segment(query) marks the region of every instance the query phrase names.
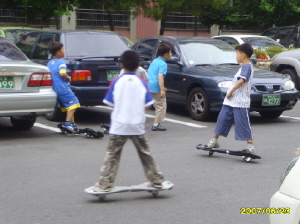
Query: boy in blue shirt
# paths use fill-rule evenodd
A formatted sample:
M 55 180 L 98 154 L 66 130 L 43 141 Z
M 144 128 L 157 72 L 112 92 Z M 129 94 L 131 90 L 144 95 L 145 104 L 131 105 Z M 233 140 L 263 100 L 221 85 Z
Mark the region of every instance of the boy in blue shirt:
M 53 89 L 57 94 L 57 99 L 60 106 L 62 112 L 66 112 L 66 121 L 61 126 L 65 128 L 71 132 L 75 132 L 79 130 L 78 129 L 75 123 L 74 118 L 74 114 L 77 108 L 81 107 L 77 98 L 71 90 L 68 85 L 71 78 L 66 72 L 67 68 L 65 62 L 61 60 L 65 55 L 65 51 L 62 43 L 57 42 L 53 42 L 48 46 L 49 52 L 53 55 L 53 59 L 49 61 L 47 65 L 52 75 Z
M 124 69 L 125 73 L 111 81 L 110 87 L 103 101 L 106 104 L 114 108 L 111 114 L 111 125 L 109 131 L 110 135 L 109 144 L 101 170 L 100 180 L 93 186 L 93 191 L 96 192 L 110 191 L 113 187 L 119 164 L 122 150 L 124 145 L 128 139 L 132 140 L 137 150 L 143 166 L 147 178 L 153 187 L 162 188 L 163 176 L 155 162 L 154 157 L 151 155 L 147 141 L 145 126 L 145 108 L 148 109 L 154 102 L 152 97 L 147 87 L 147 83 L 136 75 L 136 71 L 139 65 L 139 56 L 137 52 L 131 50 L 127 50 L 121 56 L 121 61 L 120 66 Z
M 159 124 L 164 121 L 166 113 L 167 104 L 166 103 L 166 92 L 167 90 L 164 85 L 164 78 L 167 73 L 167 67 L 166 60 L 170 59 L 172 55 L 171 48 L 167 43 L 161 43 L 158 47 L 158 53 L 159 57 L 154 60 L 150 65 L 148 71 L 148 78 L 149 80 L 148 85 L 155 101 L 154 105 L 155 111 L 155 118 L 154 123 L 152 127 L 152 131 L 166 131 L 166 129 Z

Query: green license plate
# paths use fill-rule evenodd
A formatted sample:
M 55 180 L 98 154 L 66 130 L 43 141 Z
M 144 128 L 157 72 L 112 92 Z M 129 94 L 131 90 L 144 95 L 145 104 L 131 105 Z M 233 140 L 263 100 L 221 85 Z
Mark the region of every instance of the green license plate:
M 262 106 L 275 106 L 280 105 L 281 101 L 281 99 L 280 94 L 264 94 L 263 97 Z
M 107 70 L 106 72 L 107 76 L 107 80 L 110 81 L 119 76 L 120 72 L 120 70 Z
M 12 77 L 0 77 L 0 89 L 13 89 L 15 87 L 14 82 L 14 78 Z

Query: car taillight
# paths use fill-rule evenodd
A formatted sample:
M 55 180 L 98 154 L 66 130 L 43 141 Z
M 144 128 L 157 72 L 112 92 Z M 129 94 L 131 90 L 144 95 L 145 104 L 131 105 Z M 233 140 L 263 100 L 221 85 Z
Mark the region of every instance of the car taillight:
M 73 71 L 72 72 L 71 81 L 92 81 L 92 75 L 91 71 L 87 70 L 75 70 Z
M 28 87 L 46 86 L 52 86 L 52 78 L 50 73 L 33 73 L 30 78 L 30 79 L 28 83 Z

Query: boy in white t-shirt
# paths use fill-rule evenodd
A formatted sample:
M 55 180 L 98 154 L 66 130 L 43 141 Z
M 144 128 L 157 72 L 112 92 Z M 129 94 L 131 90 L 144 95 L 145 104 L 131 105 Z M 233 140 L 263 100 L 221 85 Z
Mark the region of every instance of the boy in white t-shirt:
M 227 137 L 233 123 L 235 124 L 235 139 L 247 141 L 247 149 L 242 151 L 251 153 L 255 153 L 253 141 L 253 135 L 250 123 L 249 115 L 250 109 L 250 101 L 251 83 L 253 75 L 253 67 L 250 58 L 253 53 L 253 49 L 251 45 L 247 43 L 236 46 L 236 58 L 237 62 L 242 64 L 242 66 L 236 74 L 233 79 L 231 85 L 228 90 L 226 96 L 224 100 L 222 109 L 218 117 L 217 123 L 215 127 L 214 132 L 213 139 L 204 147 L 209 148 L 219 148 L 218 139 L 220 135 Z
M 121 66 L 124 70 L 124 74 L 118 77 L 111 82 L 110 87 L 103 101 L 106 104 L 114 107 L 114 108 L 111 114 L 111 125 L 109 131 L 110 135 L 109 144 L 101 171 L 100 180 L 94 185 L 93 190 L 96 192 L 110 191 L 113 187 L 119 164 L 122 148 L 128 139 L 132 140 L 137 150 L 143 165 L 146 176 L 153 187 L 162 188 L 163 176 L 155 162 L 153 157 L 150 152 L 145 133 L 146 133 L 145 124 L 145 108 L 148 109 L 154 102 L 153 98 L 148 90 L 147 83 L 136 75 L 135 72 L 139 65 L 139 56 L 137 52 L 131 50 L 127 50 L 121 56 Z

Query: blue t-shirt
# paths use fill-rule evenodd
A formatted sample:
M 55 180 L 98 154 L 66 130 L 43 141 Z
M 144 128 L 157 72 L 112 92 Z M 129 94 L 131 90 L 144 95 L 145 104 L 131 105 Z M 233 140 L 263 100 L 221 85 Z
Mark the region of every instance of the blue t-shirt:
M 68 93 L 71 91 L 68 85 L 69 82 L 65 79 L 60 76 L 60 70 L 65 70 L 65 72 L 67 68 L 65 63 L 66 62 L 60 59 L 53 59 L 49 61 L 47 65 L 50 71 L 52 76 L 53 90 L 59 95 L 63 95 Z
M 106 104 L 114 107 L 114 108 L 111 114 L 111 124 L 109 132 L 110 134 L 119 135 L 142 135 L 146 133 L 145 126 L 145 107 L 152 105 L 154 101 L 147 87 L 147 83 L 136 75 L 135 73 L 124 73 L 124 74 L 116 78 L 112 81 L 108 91 L 103 101 Z
M 148 78 L 149 80 L 148 85 L 150 89 L 150 92 L 154 93 L 158 93 L 160 90 L 159 82 L 158 78 L 158 74 L 160 73 L 166 75 L 167 71 L 167 66 L 166 61 L 164 58 L 160 57 L 158 57 L 151 63 L 149 68 L 148 71 Z

